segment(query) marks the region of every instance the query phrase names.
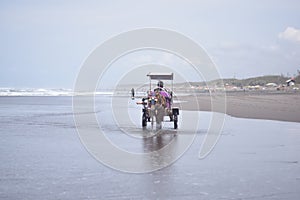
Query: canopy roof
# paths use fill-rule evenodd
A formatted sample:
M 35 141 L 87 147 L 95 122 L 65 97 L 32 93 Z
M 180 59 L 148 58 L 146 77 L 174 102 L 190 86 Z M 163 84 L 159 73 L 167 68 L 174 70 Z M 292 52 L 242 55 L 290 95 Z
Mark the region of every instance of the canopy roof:
M 150 79 L 155 80 L 173 80 L 173 73 L 159 73 L 151 72 L 146 75 L 150 77 Z

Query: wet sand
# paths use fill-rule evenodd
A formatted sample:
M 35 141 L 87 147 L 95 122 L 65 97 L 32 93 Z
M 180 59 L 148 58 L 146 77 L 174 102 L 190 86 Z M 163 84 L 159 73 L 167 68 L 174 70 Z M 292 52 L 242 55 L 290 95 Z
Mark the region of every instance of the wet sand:
M 233 92 L 226 95 L 226 114 L 236 117 L 243 118 L 263 119 L 285 121 L 296 122 L 300 122 L 300 93 L 277 93 L 273 94 L 267 93 L 251 93 Z M 179 106 L 184 110 L 193 110 L 208 111 L 212 111 L 211 106 L 211 97 L 207 94 L 199 94 L 196 96 L 188 96 L 178 97 L 178 99 L 183 102 Z M 199 103 L 199 107 L 197 106 L 196 97 Z
M 237 118 L 227 116 L 219 141 L 211 153 L 204 159 L 198 158 L 200 148 L 203 141 L 206 137 L 212 113 L 208 112 L 181 111 L 179 129 L 175 131 L 170 123 L 165 123 L 162 132 L 156 136 L 135 138 L 128 135 L 124 131 L 128 130 L 137 136 L 141 136 L 145 133 L 151 133 L 151 124 L 144 131 L 141 126 L 141 108 L 131 99 L 122 98 L 134 124 L 116 124 L 111 108 L 111 99 L 107 97 L 99 97 L 95 110 L 102 129 L 112 142 L 119 147 L 125 150 L 138 153 L 155 152 L 154 156 L 149 159 L 145 156 L 141 163 L 135 163 L 125 159 L 119 161 L 110 150 L 106 152 L 123 164 L 127 164 L 148 166 L 154 164 L 158 166 L 164 165 L 190 135 L 190 121 L 189 114 L 199 114 L 197 135 L 193 143 L 178 160 L 169 166 L 153 172 L 138 174 L 121 172 L 104 165 L 88 153 L 78 136 L 73 117 L 72 102 L 71 97 L 2 97 L 0 101 L 0 161 L 0 199 L 7 200 L 39 199 L 52 200 L 60 199 L 69 200 L 75 200 L 88 199 L 92 200 L 105 199 L 117 200 L 122 199 L 170 199 L 174 200 L 189 199 L 193 200 L 204 199 L 218 200 L 223 199 L 285 199 L 298 200 L 300 195 L 299 189 L 300 177 L 300 139 L 299 135 L 300 123 L 260 120 Z M 169 151 L 163 154 L 156 152 L 163 148 L 172 142 Z M 117 107 L 118 111 L 122 108 L 122 104 Z

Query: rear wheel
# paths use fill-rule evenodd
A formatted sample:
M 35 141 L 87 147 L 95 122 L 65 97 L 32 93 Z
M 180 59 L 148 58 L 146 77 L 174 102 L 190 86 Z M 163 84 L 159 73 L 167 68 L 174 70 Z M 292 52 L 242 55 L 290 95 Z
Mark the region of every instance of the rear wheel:
M 142 127 L 146 127 L 147 125 L 147 120 L 146 113 L 143 113 L 142 118 Z
M 178 127 L 178 116 L 176 115 L 175 114 L 173 119 L 174 123 L 174 129 L 177 129 Z

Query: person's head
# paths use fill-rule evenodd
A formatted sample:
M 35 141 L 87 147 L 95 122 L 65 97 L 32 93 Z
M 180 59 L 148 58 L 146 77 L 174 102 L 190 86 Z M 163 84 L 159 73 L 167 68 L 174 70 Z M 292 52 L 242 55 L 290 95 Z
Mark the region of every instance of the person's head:
M 161 88 L 163 88 L 164 84 L 163 81 L 158 81 L 157 86 Z

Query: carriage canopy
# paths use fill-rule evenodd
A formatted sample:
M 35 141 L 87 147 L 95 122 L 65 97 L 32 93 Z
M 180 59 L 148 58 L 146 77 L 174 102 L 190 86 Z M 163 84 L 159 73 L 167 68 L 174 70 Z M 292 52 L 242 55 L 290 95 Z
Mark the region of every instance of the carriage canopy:
M 173 73 L 157 73 L 151 72 L 146 75 L 149 76 L 150 79 L 155 80 L 173 80 Z

